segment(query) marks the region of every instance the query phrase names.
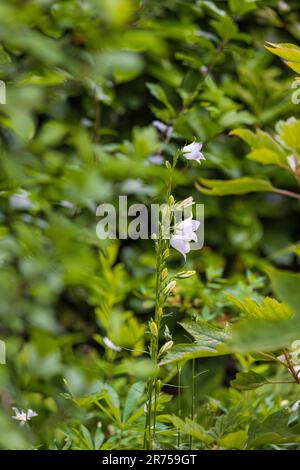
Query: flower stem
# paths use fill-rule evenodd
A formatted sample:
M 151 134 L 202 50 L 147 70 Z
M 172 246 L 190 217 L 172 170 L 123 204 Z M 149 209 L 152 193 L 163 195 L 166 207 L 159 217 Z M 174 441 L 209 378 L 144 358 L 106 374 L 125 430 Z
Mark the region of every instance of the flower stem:
M 178 368 L 178 414 L 179 418 L 181 418 L 182 412 L 182 406 L 181 387 L 181 365 L 179 365 Z M 181 442 L 181 433 L 179 427 L 178 429 L 177 442 L 177 446 L 178 450 L 180 450 Z
M 195 399 L 195 359 L 193 359 L 192 362 L 192 382 L 191 386 L 192 390 L 192 395 L 191 400 L 192 398 L 191 405 L 191 420 L 194 421 L 194 417 Z M 190 436 L 190 449 L 192 449 L 193 445 L 193 438 L 194 437 Z
M 158 238 L 155 242 L 156 254 L 156 275 L 155 298 L 155 310 L 154 317 L 155 331 L 150 331 L 151 335 L 150 344 L 150 356 L 154 364 L 158 364 L 159 344 L 159 340 L 163 315 L 163 310 L 166 297 L 164 290 L 164 284 L 166 280 L 166 275 L 164 275 L 167 260 L 169 253 L 170 242 L 169 239 L 164 237 L 163 229 L 164 231 L 163 224 L 160 224 Z M 156 431 L 156 423 L 157 405 L 159 389 L 157 377 L 152 377 L 149 382 L 148 387 L 147 412 L 144 434 L 144 448 L 148 450 L 152 449 Z M 170 211 L 169 199 L 171 194 L 172 186 L 172 169 L 170 168 L 169 178 L 167 184 L 167 209 Z M 152 406 L 153 389 L 154 391 L 154 402 Z

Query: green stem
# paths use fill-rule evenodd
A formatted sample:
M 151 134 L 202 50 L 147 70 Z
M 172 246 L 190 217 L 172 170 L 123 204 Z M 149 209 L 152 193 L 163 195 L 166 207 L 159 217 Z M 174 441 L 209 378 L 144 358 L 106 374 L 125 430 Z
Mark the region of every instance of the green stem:
M 180 419 L 182 414 L 182 409 L 181 390 L 181 367 L 180 365 L 176 368 L 178 368 L 178 415 Z M 180 450 L 181 442 L 181 433 L 179 427 L 178 429 L 177 442 L 177 446 L 178 450 Z
M 163 292 L 163 283 L 166 279 L 163 279 L 163 272 L 168 254 L 170 243 L 169 239 L 164 239 L 162 226 L 160 223 L 158 240 L 156 242 L 156 271 L 155 304 L 154 322 L 157 328 L 157 335 L 151 333 L 150 348 L 150 356 L 154 363 L 158 363 L 159 341 L 165 299 L 165 295 Z M 144 447 L 147 451 L 153 447 L 153 440 L 155 439 L 156 427 L 157 399 L 158 390 L 157 389 L 157 378 L 152 377 L 149 382 L 148 389 L 148 400 L 147 413 L 144 434 Z M 167 185 L 167 203 L 169 206 L 169 200 L 172 189 L 172 170 L 171 168 Z M 152 408 L 152 404 L 153 388 L 154 390 L 154 405 Z
M 191 420 L 194 421 L 194 416 L 195 398 L 195 359 L 193 359 L 192 362 L 192 383 L 191 388 L 192 386 L 192 391 L 191 412 Z M 194 437 L 190 436 L 190 448 L 192 451 L 193 443 L 193 438 Z

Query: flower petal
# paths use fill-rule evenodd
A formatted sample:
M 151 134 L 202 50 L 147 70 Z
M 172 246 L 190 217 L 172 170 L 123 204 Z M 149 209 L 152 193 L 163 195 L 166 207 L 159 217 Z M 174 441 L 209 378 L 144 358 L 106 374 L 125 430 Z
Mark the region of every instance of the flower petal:
M 171 238 L 170 243 L 172 247 L 181 253 L 184 257 L 186 260 L 186 254 L 190 251 L 190 247 L 188 241 L 185 240 L 182 236 L 178 235 L 173 235 Z

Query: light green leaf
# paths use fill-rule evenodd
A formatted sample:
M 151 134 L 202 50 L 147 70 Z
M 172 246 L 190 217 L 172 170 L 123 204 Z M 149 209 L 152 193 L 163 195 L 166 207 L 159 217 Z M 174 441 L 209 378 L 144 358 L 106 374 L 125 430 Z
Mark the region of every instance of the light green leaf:
M 270 278 L 272 288 L 276 295 L 283 301 L 289 305 L 292 309 L 295 315 L 300 319 L 300 274 L 284 271 L 269 267 L 266 271 Z
M 279 303 L 276 299 L 269 297 L 264 298 L 261 304 L 248 297 L 244 301 L 240 301 L 232 296 L 231 295 L 227 295 L 230 301 L 234 303 L 240 310 L 246 314 L 248 318 L 267 320 L 281 320 L 290 318 L 292 314 L 291 309 L 287 305 Z
M 216 196 L 235 195 L 245 194 L 253 192 L 272 192 L 274 188 L 271 183 L 267 180 L 257 178 L 247 177 L 242 177 L 231 180 L 212 180 L 200 178 L 200 183 L 205 185 L 207 187 L 198 186 L 199 191 L 205 194 Z
M 282 43 L 276 44 L 269 42 L 267 42 L 268 46 L 265 46 L 267 50 L 280 57 L 287 61 L 292 62 L 300 63 L 300 47 L 297 46 L 293 44 L 286 43 Z
M 200 425 L 194 421 L 191 420 L 187 418 L 185 421 L 181 420 L 178 416 L 172 415 L 170 419 L 174 426 L 180 430 L 183 434 L 186 434 L 193 437 L 198 440 L 205 443 L 207 445 L 212 444 L 213 440 L 212 436 Z
M 247 435 L 246 431 L 242 430 L 234 432 L 228 434 L 224 437 L 219 439 L 218 441 L 218 445 L 223 448 L 230 450 L 237 449 L 235 450 L 240 450 L 245 448 L 246 443 L 247 439 Z
M 294 151 L 300 150 L 300 121 L 292 117 L 285 121 L 281 121 L 277 124 L 276 129 L 278 133 L 280 138 L 288 147 Z
M 287 158 L 281 154 L 275 152 L 267 148 L 262 148 L 260 149 L 255 149 L 248 154 L 247 158 L 251 160 L 257 161 L 265 165 L 273 164 L 274 165 L 280 166 L 285 168 L 289 168 L 287 162 Z

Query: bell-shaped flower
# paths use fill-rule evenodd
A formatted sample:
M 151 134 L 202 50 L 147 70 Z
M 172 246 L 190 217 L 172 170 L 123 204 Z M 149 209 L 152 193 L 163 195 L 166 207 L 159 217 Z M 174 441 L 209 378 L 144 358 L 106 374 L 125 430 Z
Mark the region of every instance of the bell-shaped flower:
M 192 160 L 200 162 L 201 160 L 205 160 L 205 158 L 201 151 L 202 147 L 203 144 L 198 142 L 193 142 L 193 143 L 186 145 L 182 148 L 182 153 L 184 157 L 188 160 Z
M 174 233 L 171 238 L 170 243 L 172 247 L 181 253 L 186 260 L 186 255 L 190 250 L 190 242 L 193 241 L 197 242 L 197 236 L 196 232 L 200 225 L 199 221 L 192 219 L 192 216 L 191 216 L 177 224 L 175 227 Z

